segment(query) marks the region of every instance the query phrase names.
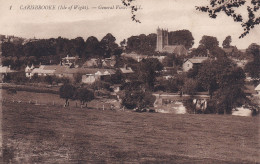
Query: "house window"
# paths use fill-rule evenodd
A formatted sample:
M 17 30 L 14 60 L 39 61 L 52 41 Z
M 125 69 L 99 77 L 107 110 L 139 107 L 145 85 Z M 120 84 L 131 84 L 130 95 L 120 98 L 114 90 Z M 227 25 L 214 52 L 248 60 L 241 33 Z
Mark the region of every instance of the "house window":
M 187 67 L 189 67 L 189 64 L 187 64 Z

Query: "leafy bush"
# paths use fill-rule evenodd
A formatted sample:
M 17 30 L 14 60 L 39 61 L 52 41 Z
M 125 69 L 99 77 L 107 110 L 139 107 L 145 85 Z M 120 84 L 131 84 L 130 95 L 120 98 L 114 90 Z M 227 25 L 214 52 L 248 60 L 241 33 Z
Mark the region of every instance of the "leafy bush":
M 125 96 L 123 98 L 122 105 L 123 105 L 129 109 L 132 109 L 137 108 L 139 110 L 146 108 L 152 107 L 154 102 L 155 102 L 156 97 L 154 96 L 149 92 L 139 91 L 140 90 L 136 91 L 137 90 L 131 91 L 129 90 L 125 92 Z

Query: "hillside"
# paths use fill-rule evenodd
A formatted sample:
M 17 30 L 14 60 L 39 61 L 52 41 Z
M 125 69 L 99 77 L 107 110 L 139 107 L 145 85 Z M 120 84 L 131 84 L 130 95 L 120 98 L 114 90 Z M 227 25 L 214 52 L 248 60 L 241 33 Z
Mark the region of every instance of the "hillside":
M 258 129 L 259 117 L 245 117 L 214 115 L 184 115 L 149 113 L 140 113 L 117 111 L 81 109 L 77 108 L 73 109 L 66 109 L 59 107 L 38 106 L 19 103 L 3 103 L 3 122 L 4 162 L 11 161 L 15 163 L 105 163 L 113 163 L 127 161 L 131 163 L 240 163 L 251 163 L 260 162 L 259 156 L 258 133 Z

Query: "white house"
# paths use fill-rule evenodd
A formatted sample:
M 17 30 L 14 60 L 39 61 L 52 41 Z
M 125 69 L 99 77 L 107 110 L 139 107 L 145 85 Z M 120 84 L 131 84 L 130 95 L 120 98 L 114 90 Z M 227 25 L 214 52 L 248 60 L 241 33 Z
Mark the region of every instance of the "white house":
M 4 78 L 7 74 L 16 72 L 17 71 L 11 70 L 10 65 L 9 67 L 0 65 L 0 82 L 4 82 L 3 81 Z
M 208 57 L 192 57 L 194 58 L 187 59 L 183 64 L 183 71 L 186 72 L 193 68 L 195 65 L 199 65 L 204 61 L 208 59 Z
M 92 68 L 94 69 L 85 69 L 85 72 L 88 72 L 86 73 L 82 76 L 82 83 L 91 84 L 95 82 L 96 81 L 101 80 L 105 77 L 107 77 L 111 76 L 115 74 L 115 70 L 111 69 L 96 69 Z
M 255 90 L 259 96 L 260 94 L 260 84 L 255 88 Z
M 33 64 L 32 64 L 30 68 L 28 65 L 27 65 L 25 69 L 25 74 L 27 78 L 31 78 L 33 76 L 32 72 L 34 69 L 35 68 Z
M 62 58 L 62 65 L 66 66 L 70 66 L 74 64 L 75 66 L 76 64 L 76 63 L 79 58 L 77 57 L 70 57 L 68 54 L 66 57 Z

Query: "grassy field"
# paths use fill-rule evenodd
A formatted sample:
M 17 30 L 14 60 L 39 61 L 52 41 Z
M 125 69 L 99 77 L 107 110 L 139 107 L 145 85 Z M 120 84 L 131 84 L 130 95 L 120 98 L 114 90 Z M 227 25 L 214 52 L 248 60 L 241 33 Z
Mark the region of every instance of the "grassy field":
M 4 89 L 0 89 L 0 96 L 0 100 L 2 100 L 10 102 L 16 102 L 29 103 L 29 102 L 33 104 L 46 105 L 63 106 L 65 102 L 65 100 L 61 98 L 60 98 L 59 94 L 43 93 L 39 93 L 23 91 L 16 91 L 18 92 L 14 94 L 9 93 L 8 91 Z M 97 98 L 92 101 L 87 103 L 89 108 L 99 108 L 99 109 L 103 108 L 103 104 L 104 106 L 104 108 L 110 108 L 111 106 L 111 101 L 114 101 L 111 99 L 101 99 Z M 80 101 L 74 100 L 69 100 L 70 104 L 70 107 L 76 107 L 76 103 L 79 108 L 80 104 Z M 115 103 L 112 103 L 113 104 L 115 105 Z M 2 95 L 3 98 L 1 98 Z
M 95 110 L 75 108 L 67 109 L 61 107 L 43 106 L 36 106 L 31 104 L 15 103 L 6 102 L 2 104 L 3 110 L 3 157 L 5 162 L 20 163 L 123 163 L 121 162 L 130 163 L 259 163 L 259 117 L 245 117 L 231 116 L 209 115 L 192 115 L 186 114 L 182 115 L 153 113 L 140 113 L 104 110 Z

